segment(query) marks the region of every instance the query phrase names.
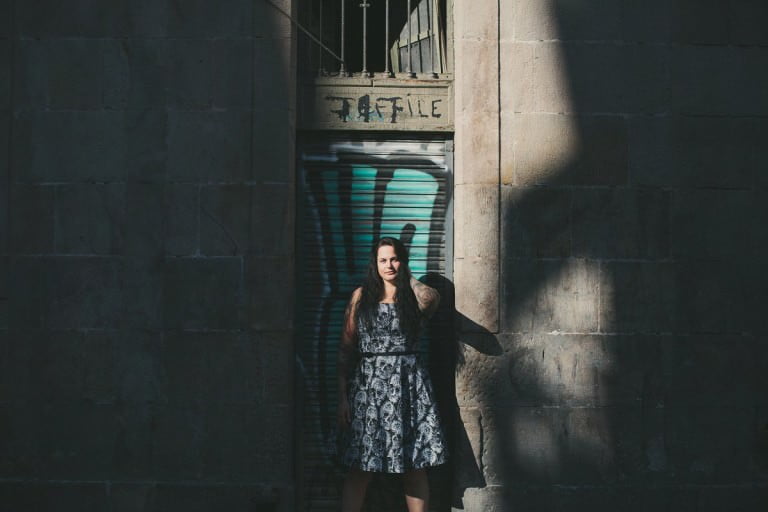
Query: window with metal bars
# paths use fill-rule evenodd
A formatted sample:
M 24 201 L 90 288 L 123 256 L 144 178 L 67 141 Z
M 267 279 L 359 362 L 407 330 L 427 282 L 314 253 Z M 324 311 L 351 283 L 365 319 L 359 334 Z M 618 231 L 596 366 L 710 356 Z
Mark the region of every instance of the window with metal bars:
M 427 78 L 444 78 L 448 72 L 447 25 L 449 0 L 303 0 L 299 10 L 301 23 L 313 37 L 302 38 L 300 49 L 302 74 L 308 76 Z

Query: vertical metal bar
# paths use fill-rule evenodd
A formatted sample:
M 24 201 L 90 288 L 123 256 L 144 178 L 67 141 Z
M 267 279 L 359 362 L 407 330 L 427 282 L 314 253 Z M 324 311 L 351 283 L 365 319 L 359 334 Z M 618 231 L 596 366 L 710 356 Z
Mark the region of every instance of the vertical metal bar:
M 430 29 L 431 36 L 430 45 L 431 43 L 432 77 L 434 78 L 438 78 L 438 73 L 436 70 L 436 61 L 440 57 L 436 58 L 436 47 L 439 46 L 438 36 L 439 16 L 437 9 L 438 0 L 430 0 L 431 4 L 431 10 L 428 24 Z
M 323 0 L 319 0 L 319 34 L 319 38 L 322 43 L 323 40 Z M 324 72 L 323 62 L 324 54 L 323 48 L 319 44 L 318 53 L 319 58 L 318 71 L 318 76 L 322 76 Z
M 340 73 L 341 77 L 346 75 L 345 56 L 345 0 L 340 0 L 341 4 L 341 50 L 340 48 L 341 54 Z
M 359 5 L 363 10 L 363 44 L 362 77 L 368 77 L 367 62 L 367 10 L 370 5 L 365 0 Z
M 407 2 L 408 18 L 407 16 L 408 34 L 408 48 L 407 55 L 408 59 L 407 66 L 407 73 L 412 77 L 415 75 L 412 71 L 412 66 L 411 49 L 412 45 L 411 22 L 411 0 L 408 0 Z
M 392 76 L 390 69 L 389 54 L 389 0 L 386 0 L 385 5 L 385 69 L 384 71 L 386 76 Z

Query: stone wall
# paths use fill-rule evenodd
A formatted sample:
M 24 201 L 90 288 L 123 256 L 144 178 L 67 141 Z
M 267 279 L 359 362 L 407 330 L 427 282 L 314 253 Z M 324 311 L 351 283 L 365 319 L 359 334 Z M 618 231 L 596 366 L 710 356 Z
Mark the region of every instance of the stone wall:
M 510 510 L 763 510 L 768 500 L 768 350 L 765 337 L 766 271 L 765 135 L 768 131 L 768 31 L 768 11 L 762 2 L 651 2 L 503 0 L 473 4 L 456 15 L 456 303 L 463 320 L 463 363 L 457 371 L 457 397 L 471 456 L 459 459 L 457 486 L 464 491 L 463 509 L 473 511 Z M 472 482 L 472 468 L 483 477 Z
M 293 510 L 293 233 L 295 44 L 290 22 L 264 1 L 236 0 L 31 2 L 0 0 L 0 509 L 5 510 L 154 511 L 191 510 L 257 510 L 276 496 L 279 510 Z M 291 1 L 274 2 L 291 11 Z

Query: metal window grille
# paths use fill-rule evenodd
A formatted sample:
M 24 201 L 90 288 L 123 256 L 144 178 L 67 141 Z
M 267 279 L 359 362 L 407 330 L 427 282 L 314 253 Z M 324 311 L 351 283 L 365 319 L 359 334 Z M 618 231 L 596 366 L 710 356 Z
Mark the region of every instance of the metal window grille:
M 312 49 L 305 52 L 305 67 L 321 76 L 356 76 L 360 77 L 439 78 L 447 72 L 446 29 L 446 0 L 307 0 L 301 12 L 312 41 Z

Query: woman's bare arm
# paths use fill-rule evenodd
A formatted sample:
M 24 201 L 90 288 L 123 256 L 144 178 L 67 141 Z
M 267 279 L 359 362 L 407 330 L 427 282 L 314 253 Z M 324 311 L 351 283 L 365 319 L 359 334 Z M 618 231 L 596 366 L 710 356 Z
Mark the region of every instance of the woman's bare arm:
M 339 393 L 346 395 L 347 387 L 346 379 L 351 364 L 354 359 L 357 346 L 357 331 L 355 318 L 357 309 L 361 295 L 361 288 L 357 288 L 353 293 L 346 308 L 345 313 L 338 353 L 337 363 L 338 377 L 338 387 Z
M 440 296 L 437 290 L 425 284 L 413 277 L 411 277 L 411 281 L 410 283 L 416 297 L 420 309 L 423 315 L 428 318 L 432 316 L 439 306 Z

